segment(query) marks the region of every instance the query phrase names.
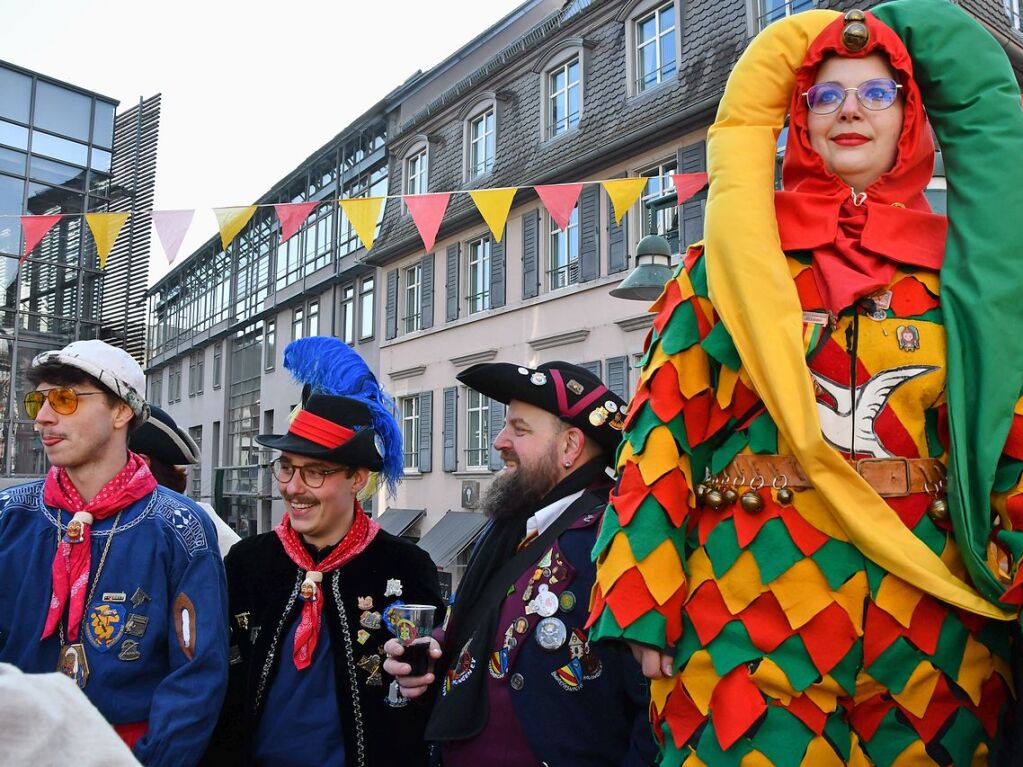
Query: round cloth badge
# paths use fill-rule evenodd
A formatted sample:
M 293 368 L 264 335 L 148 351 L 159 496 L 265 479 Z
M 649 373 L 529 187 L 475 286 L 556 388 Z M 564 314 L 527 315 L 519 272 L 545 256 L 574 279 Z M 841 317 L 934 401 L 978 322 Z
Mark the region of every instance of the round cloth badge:
M 539 614 L 542 618 L 546 618 L 555 615 L 558 609 L 559 603 L 558 596 L 549 590 L 548 584 L 541 584 L 538 588 L 538 593 L 530 603 L 533 612 Z
M 555 617 L 548 617 L 541 620 L 537 625 L 534 634 L 535 639 L 542 649 L 549 651 L 554 651 L 560 649 L 564 644 L 567 638 L 567 629 L 563 621 Z
M 577 601 L 575 595 L 570 591 L 564 591 L 559 598 L 559 607 L 562 612 L 570 612 L 575 606 Z
M 618 405 L 612 400 L 607 400 L 604 404 L 604 408 L 610 413 L 616 413 L 618 409 Z
M 523 367 L 518 367 L 518 373 L 522 374 L 523 375 L 527 375 L 529 374 L 529 370 L 527 368 Z

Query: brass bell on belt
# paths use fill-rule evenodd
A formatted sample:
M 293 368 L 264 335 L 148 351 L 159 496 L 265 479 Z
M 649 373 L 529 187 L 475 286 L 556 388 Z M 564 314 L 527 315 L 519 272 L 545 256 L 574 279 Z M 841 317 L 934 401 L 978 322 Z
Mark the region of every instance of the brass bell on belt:
M 737 491 L 730 487 L 724 491 L 722 495 L 723 497 L 724 505 L 728 506 L 732 505 L 737 501 L 739 497 Z
M 782 487 L 777 490 L 777 499 L 779 503 L 786 506 L 792 503 L 794 496 L 793 491 L 787 487 Z
M 721 492 L 715 488 L 711 488 L 705 495 L 705 502 L 707 506 L 714 510 L 720 509 L 724 502 L 724 498 Z
M 863 49 L 869 43 L 869 30 L 866 24 L 865 14 L 861 10 L 855 9 L 847 12 L 844 17 L 844 26 L 842 34 L 842 42 L 848 52 L 857 52 Z
M 935 497 L 929 502 L 926 512 L 934 521 L 942 521 L 947 519 L 949 515 L 948 503 L 946 499 L 941 497 Z
M 764 503 L 763 499 L 760 494 L 751 489 L 742 494 L 740 501 L 743 509 L 750 513 L 756 513 L 762 510 Z
M 695 490 L 696 507 L 702 507 L 705 505 L 708 488 L 705 484 L 701 482 L 697 486 Z

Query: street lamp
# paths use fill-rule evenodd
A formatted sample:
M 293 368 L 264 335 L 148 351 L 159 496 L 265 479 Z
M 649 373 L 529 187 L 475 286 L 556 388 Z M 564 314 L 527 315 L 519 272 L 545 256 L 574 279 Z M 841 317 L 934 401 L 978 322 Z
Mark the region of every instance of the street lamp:
M 668 240 L 658 235 L 648 235 L 639 241 L 636 252 L 636 268 L 615 288 L 609 291 L 611 296 L 623 299 L 651 302 L 657 299 L 663 289 L 665 284 L 672 276 L 671 260 L 672 250 Z

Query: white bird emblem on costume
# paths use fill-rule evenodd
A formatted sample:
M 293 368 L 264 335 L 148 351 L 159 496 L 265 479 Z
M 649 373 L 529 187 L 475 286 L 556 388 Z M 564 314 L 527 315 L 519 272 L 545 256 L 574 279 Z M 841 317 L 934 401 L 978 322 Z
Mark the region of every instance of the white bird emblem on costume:
M 855 389 L 855 424 L 852 415 L 852 393 L 849 386 L 839 384 L 811 370 L 811 375 L 824 391 L 832 397 L 836 403 L 834 407 L 827 403 L 818 401 L 818 410 L 823 435 L 828 443 L 840 450 L 851 453 L 854 447 L 857 455 L 865 454 L 875 458 L 894 457 L 881 443 L 875 431 L 875 420 L 897 388 L 907 381 L 936 370 L 936 366 L 904 366 L 879 372 Z

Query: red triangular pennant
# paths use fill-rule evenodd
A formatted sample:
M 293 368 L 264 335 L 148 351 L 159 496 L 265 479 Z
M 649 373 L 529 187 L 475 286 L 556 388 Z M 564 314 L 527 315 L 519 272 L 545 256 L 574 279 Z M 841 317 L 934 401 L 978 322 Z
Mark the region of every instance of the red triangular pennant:
M 450 197 L 450 193 L 437 193 L 435 194 L 407 195 L 403 199 L 416 225 L 427 251 L 431 250 L 434 246 L 439 227 L 447 207 Z
M 25 248 L 22 256 L 19 260 L 19 265 L 23 263 L 33 249 L 39 244 L 42 239 L 62 218 L 62 213 L 52 215 L 29 215 L 21 216 L 21 221 L 25 242 Z
M 281 224 L 281 243 L 285 242 L 296 233 L 315 207 L 319 205 L 320 201 L 285 204 L 275 204 L 274 207 Z
M 582 189 L 582 184 L 564 184 L 535 186 L 534 189 L 560 230 L 565 230 L 569 223 L 572 212 L 576 205 Z
M 677 174 L 672 174 L 673 181 L 677 194 L 677 205 L 681 205 L 706 186 L 708 182 L 708 174 L 704 172 L 699 173 Z

